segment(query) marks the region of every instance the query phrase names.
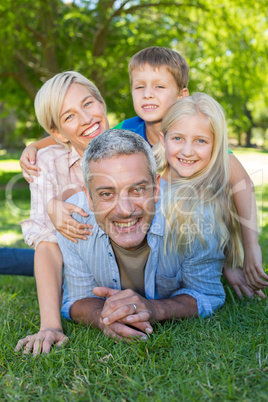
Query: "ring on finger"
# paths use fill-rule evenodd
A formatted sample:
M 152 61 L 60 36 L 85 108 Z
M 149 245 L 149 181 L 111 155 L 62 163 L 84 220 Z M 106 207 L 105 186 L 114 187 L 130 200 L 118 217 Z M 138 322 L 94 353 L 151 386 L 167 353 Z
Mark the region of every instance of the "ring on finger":
M 133 314 L 136 314 L 137 310 L 137 307 L 134 303 L 133 306 L 135 310 Z

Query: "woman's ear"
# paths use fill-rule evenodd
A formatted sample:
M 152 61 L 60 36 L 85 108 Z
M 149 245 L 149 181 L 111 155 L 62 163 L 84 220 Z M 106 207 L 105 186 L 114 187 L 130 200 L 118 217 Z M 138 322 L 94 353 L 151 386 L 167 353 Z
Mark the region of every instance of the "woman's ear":
M 68 143 L 69 141 L 68 139 L 57 130 L 51 130 L 51 135 L 56 139 L 63 143 Z

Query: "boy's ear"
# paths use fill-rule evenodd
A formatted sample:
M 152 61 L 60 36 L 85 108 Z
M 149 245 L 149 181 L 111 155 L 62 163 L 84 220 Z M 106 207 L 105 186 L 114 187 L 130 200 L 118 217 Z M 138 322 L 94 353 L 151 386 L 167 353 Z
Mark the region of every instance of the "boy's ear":
M 51 135 L 55 136 L 53 137 L 60 141 L 64 143 L 68 143 L 70 141 L 65 137 L 57 130 L 51 130 Z
M 85 186 L 83 186 L 83 189 L 87 197 L 87 198 L 89 205 L 90 208 L 93 213 L 94 211 L 93 202 Z
M 183 88 L 180 92 L 179 97 L 178 95 L 178 99 L 189 96 L 189 90 L 187 88 Z
M 164 148 L 165 146 L 164 136 L 163 132 L 159 132 L 159 139 L 161 143 L 163 146 Z

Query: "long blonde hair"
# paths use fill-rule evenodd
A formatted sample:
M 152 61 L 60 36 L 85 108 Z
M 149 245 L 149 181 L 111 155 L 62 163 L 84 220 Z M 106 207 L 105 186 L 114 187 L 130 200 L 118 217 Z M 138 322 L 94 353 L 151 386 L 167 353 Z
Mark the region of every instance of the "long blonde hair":
M 180 252 L 190 251 L 197 236 L 205 247 L 204 234 L 210 229 L 219 239 L 219 248 L 223 249 L 226 259 L 227 265 L 234 267 L 243 263 L 243 253 L 240 224 L 233 200 L 232 191 L 229 181 L 228 158 L 228 145 L 227 130 L 224 112 L 221 106 L 215 100 L 205 93 L 196 93 L 191 96 L 179 99 L 171 106 L 162 122 L 162 132 L 165 136 L 172 126 L 186 117 L 200 115 L 204 117 L 214 137 L 214 143 L 211 158 L 208 164 L 205 168 L 188 178 L 178 178 L 168 185 L 163 198 L 164 213 L 166 217 L 168 226 L 166 243 L 172 244 L 172 238 L 177 232 L 177 247 Z M 157 164 L 159 175 L 163 174 L 169 166 L 163 145 L 159 142 L 153 149 Z

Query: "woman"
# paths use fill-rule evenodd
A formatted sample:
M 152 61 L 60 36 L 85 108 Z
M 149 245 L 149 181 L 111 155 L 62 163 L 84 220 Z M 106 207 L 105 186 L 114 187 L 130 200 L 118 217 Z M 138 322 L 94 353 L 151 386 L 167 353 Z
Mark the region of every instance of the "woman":
M 41 321 L 40 330 L 37 334 L 28 336 L 18 342 L 16 349 L 19 350 L 24 347 L 25 353 L 29 353 L 32 349 L 34 355 L 41 352 L 48 353 L 53 343 L 60 346 L 67 342 L 68 338 L 63 334 L 60 311 L 62 280 L 62 256 L 56 238 L 56 231 L 46 212 L 47 202 L 52 198 L 75 186 L 75 191 L 82 190 L 83 182 L 81 167 L 81 158 L 89 142 L 108 128 L 105 103 L 99 91 L 93 83 L 78 73 L 70 71 L 56 75 L 46 82 L 36 95 L 35 102 L 35 109 L 37 118 L 41 126 L 62 145 L 52 145 L 41 150 L 38 154 L 38 165 L 41 169 L 39 177 L 35 179 L 31 185 L 31 218 L 21 223 L 24 237 L 27 244 L 35 247 L 35 259 L 34 268 L 38 297 Z M 84 227 L 84 235 L 88 234 L 88 227 Z M 85 215 L 81 209 L 75 211 Z

